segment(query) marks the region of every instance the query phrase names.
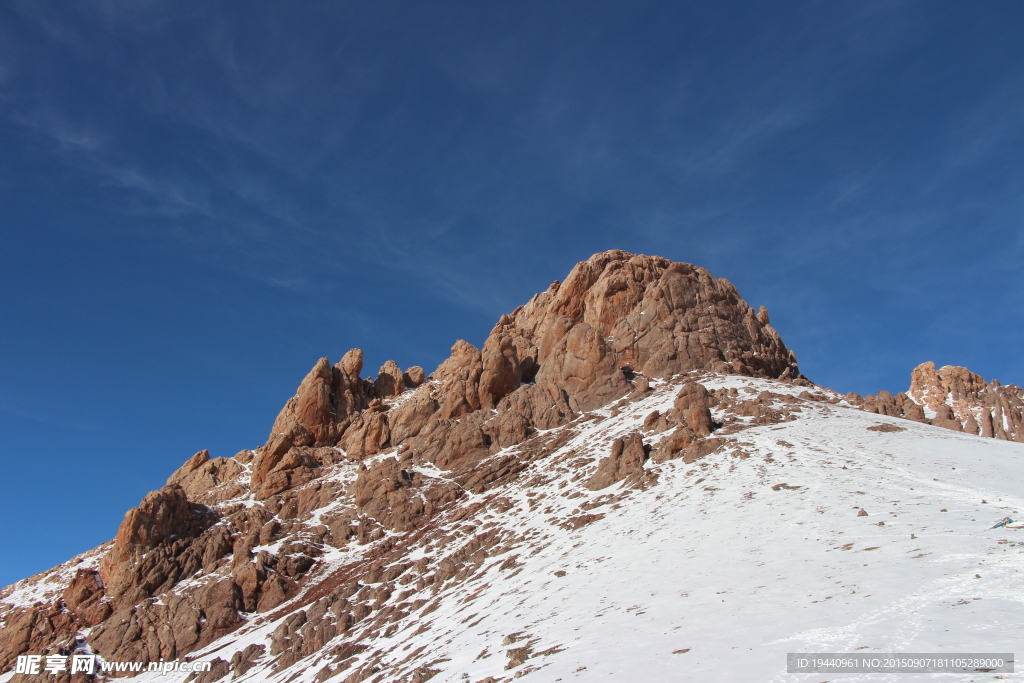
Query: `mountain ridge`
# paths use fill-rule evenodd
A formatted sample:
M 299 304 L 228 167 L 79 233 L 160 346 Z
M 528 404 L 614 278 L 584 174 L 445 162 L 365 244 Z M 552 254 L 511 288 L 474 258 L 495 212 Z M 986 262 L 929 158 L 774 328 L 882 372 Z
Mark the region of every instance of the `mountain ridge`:
M 990 433 L 1020 442 L 1020 388 L 987 383 L 968 372 L 918 366 L 908 394 L 841 397 L 806 380 L 762 308 L 754 312 L 729 283 L 696 266 L 614 251 L 595 255 L 497 323 L 480 350 L 460 339 L 433 374 L 387 361 L 372 380 L 362 378 L 362 352 L 353 348 L 335 365 L 321 358 L 282 409 L 264 446 L 224 459 L 199 451 L 126 516 L 114 540 L 32 582 L 20 582 L 0 591 L 0 667 L 27 651 L 90 651 L 112 660 L 166 660 L 222 650 L 235 631 L 267 633 L 219 662 L 196 680 L 302 675 L 292 668 L 309 657 L 323 661 L 315 680 L 424 680 L 442 673 L 438 662 L 415 658 L 389 665 L 373 643 L 429 624 L 428 615 L 449 603 L 473 598 L 454 589 L 489 571 L 517 574 L 516 547 L 531 546 L 531 537 L 496 521 L 504 511 L 543 509 L 529 491 L 543 488 L 550 499 L 587 499 L 580 506 L 550 505 L 550 528 L 572 534 L 615 514 L 626 498 L 659 488 L 661 477 L 678 478 L 680 467 L 730 460 L 741 463 L 754 456 L 741 436 L 750 430 L 785 429 L 806 413 L 852 409 L 964 431 L 984 432 L 981 407 L 988 409 Z M 513 677 L 533 670 L 541 645 L 527 640 L 508 661 Z M 883 432 L 909 429 L 884 421 Z M 462 543 L 445 555 L 448 542 Z

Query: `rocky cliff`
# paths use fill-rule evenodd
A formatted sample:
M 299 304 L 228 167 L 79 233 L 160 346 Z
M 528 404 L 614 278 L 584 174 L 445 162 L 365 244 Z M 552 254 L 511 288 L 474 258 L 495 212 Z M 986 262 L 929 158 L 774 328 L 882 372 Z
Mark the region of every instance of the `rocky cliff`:
M 659 378 L 696 370 L 781 379 L 800 378 L 796 360 L 769 323 L 766 309 L 751 310 L 728 281 L 716 278 L 702 268 L 661 258 L 610 250 L 578 264 L 569 275 L 498 321 L 480 350 L 461 339 L 424 386 L 421 367 L 402 372 L 394 362 L 385 363 L 373 381 L 361 379 L 362 351 L 352 349 L 333 368 L 326 358 L 320 360 L 279 415 L 267 444 L 258 453 L 251 489 L 262 499 L 307 481 L 312 470 L 335 457 L 325 449 L 341 447 L 348 456 L 365 457 L 393 447 L 444 468 L 472 455 L 515 445 L 537 429 L 547 429 L 564 424 L 578 414 L 605 404 L 632 391 L 634 377 Z M 406 388 L 417 389 L 398 406 L 390 409 L 384 401 L 397 396 Z

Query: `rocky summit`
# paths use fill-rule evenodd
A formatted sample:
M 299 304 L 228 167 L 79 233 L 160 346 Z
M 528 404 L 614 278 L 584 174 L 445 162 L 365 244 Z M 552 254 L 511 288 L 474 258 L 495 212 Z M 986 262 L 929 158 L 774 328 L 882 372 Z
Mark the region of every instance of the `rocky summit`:
M 0 591 L 0 682 L 41 680 L 15 668 L 19 657 L 93 655 L 100 662 L 207 662 L 202 672 L 56 671 L 48 679 L 82 681 L 135 674 L 138 680 L 376 682 L 558 680 L 768 680 L 785 670 L 785 652 L 867 647 L 930 652 L 949 627 L 937 614 L 963 593 L 969 607 L 956 613 L 966 633 L 988 621 L 972 602 L 1000 597 L 1008 624 L 1024 617 L 1022 598 L 1004 595 L 1007 581 L 1020 581 L 1021 562 L 1006 552 L 1024 541 L 982 534 L 976 521 L 1024 509 L 1017 492 L 1024 476 L 1023 435 L 1024 392 L 953 367 L 918 366 L 906 394 L 840 395 L 808 381 L 762 309 L 752 310 L 731 284 L 694 265 L 613 250 L 595 255 L 497 322 L 480 349 L 460 339 L 433 373 L 388 361 L 369 379 L 359 349 L 316 362 L 275 420 L 265 444 L 224 459 L 200 450 L 126 515 L 113 541 Z M 988 651 L 982 643 L 961 641 L 962 650 Z M 895 627 L 914 615 L 912 632 Z

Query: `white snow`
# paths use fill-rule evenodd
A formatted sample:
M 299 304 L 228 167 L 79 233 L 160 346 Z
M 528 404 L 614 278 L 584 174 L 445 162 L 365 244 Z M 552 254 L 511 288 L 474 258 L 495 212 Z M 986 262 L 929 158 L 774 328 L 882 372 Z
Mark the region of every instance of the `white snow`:
M 499 514 L 489 507 L 471 522 L 494 523 L 519 537 L 514 547 L 487 560 L 472 578 L 415 595 L 441 604 L 434 612 L 410 614 L 390 638 L 377 638 L 352 666 L 328 680 L 341 682 L 377 651 L 389 651 L 386 662 L 396 664 L 421 647 L 415 660 L 380 680 L 391 681 L 428 662 L 439 672 L 431 682 L 521 678 L 531 682 L 565 681 L 844 682 L 989 681 L 995 674 L 786 674 L 786 652 L 1012 652 L 1024 641 L 1024 528 L 989 529 L 997 519 L 1024 513 L 1024 444 L 988 439 L 864 412 L 845 405 L 803 401 L 796 421 L 747 428 L 730 437 L 735 443 L 695 463 L 647 464 L 661 475 L 656 485 L 621 496 L 622 484 L 594 493 L 582 487 L 615 437 L 639 429 L 647 413 L 670 408 L 679 384 L 659 383 L 645 400 L 594 412 L 603 417 L 566 426 L 577 434 L 559 452 L 535 462 L 511 484 L 461 499 L 457 506 L 505 495 L 513 507 Z M 362 625 L 276 676 L 269 656 L 237 681 L 313 681 L 332 646 L 358 636 Z M 244 626 L 191 656 L 229 658 L 250 643 L 265 643 L 280 620 L 267 623 L 265 615 L 251 615 Z M 733 387 L 750 398 L 765 390 L 798 396 L 804 387 L 739 377 L 703 376 L 707 388 Z M 407 557 L 440 560 L 474 537 L 453 531 L 470 520 L 448 521 L 456 538 L 441 548 L 413 547 Z M 330 550 L 317 574 L 324 577 L 367 546 Z M 534 653 L 526 662 L 506 671 L 509 650 L 529 645 Z M 1 601 L 26 604 L 46 590 L 17 588 Z M 605 516 L 573 531 L 561 525 L 568 517 L 588 513 Z M 142 674 L 135 681 L 177 681 L 186 676 Z M 879 433 L 866 429 L 883 421 L 906 429 Z M 430 478 L 447 476 L 437 468 L 417 467 Z M 1020 673 L 1000 675 L 1002 680 L 1024 680 Z M 516 555 L 517 569 L 499 568 Z M 539 474 L 551 481 L 526 485 Z M 588 500 L 605 504 L 586 510 Z

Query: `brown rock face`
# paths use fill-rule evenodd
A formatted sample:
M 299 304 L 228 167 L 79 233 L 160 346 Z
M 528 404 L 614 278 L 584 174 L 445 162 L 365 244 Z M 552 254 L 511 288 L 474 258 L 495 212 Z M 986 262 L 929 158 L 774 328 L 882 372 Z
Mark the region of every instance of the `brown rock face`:
M 661 439 L 655 452 L 652 457 L 654 462 L 659 463 L 674 459 L 678 457 L 682 457 L 682 451 L 693 443 L 694 437 L 692 430 L 685 426 L 680 426 L 674 431 Z
M 370 468 L 362 467 L 351 491 L 355 499 L 355 504 L 359 511 L 377 520 L 388 529 L 399 531 L 407 531 L 413 528 L 418 520 L 431 514 L 438 504 L 456 499 L 462 492 L 458 486 L 449 482 L 432 485 L 421 475 L 401 468 L 394 457 L 373 463 Z
M 620 251 L 608 251 L 577 264 L 563 283 L 557 283 L 500 322 L 491 335 L 508 337 L 499 347 L 516 349 L 515 357 L 505 364 L 506 381 L 495 386 L 509 386 L 508 376 L 513 372 L 526 377 L 536 365 L 545 373 L 545 364 L 567 352 L 577 358 L 591 357 L 600 367 L 601 355 L 608 354 L 616 367 L 626 366 L 651 378 L 698 369 L 774 378 L 799 376 L 794 355 L 785 347 L 775 330 L 769 326 L 766 312 L 759 316 L 742 300 L 730 282 L 714 277 L 704 269 L 658 257 L 634 255 Z M 582 325 L 588 326 L 571 343 L 559 345 L 571 330 Z
M 365 385 L 359 374 L 362 370 L 363 354 L 360 349 L 352 349 L 332 368 L 327 358 L 321 358 L 300 384 L 295 396 L 287 402 L 276 420 L 271 432 L 271 440 L 277 435 L 289 435 L 294 442 L 306 438 L 301 430 L 296 436 L 295 426 L 300 426 L 312 437 L 313 443 L 296 443 L 296 445 L 334 445 L 353 416 L 368 405 Z M 381 371 L 392 372 L 398 368 L 385 364 Z
M 482 408 L 479 393 L 480 379 L 483 369 L 480 351 L 470 343 L 460 339 L 452 347 L 451 356 L 439 366 L 433 375 L 440 384 L 443 398 L 440 418 L 445 419 L 453 419 Z
M 332 410 L 331 390 L 335 380 L 328 358 L 321 358 L 300 384 L 295 397 L 289 401 L 278 417 L 272 429 L 272 435 L 285 434 L 290 435 L 296 425 L 300 425 L 315 440 L 327 440 L 334 435 L 334 426 L 335 422 Z
M 625 437 L 616 439 L 612 444 L 611 453 L 599 463 L 597 471 L 586 483 L 586 487 L 591 490 L 600 490 L 629 477 L 637 478 L 642 474 L 643 464 L 647 457 L 647 453 L 639 433 L 633 433 Z
M 148 552 L 163 544 L 198 536 L 216 521 L 216 517 L 210 509 L 202 505 L 190 502 L 181 486 L 173 485 L 146 494 L 138 507 L 128 511 L 118 530 L 113 547 L 104 558 L 100 567 L 100 575 L 108 593 L 116 595 L 124 592 L 138 577 L 133 567 Z
M 101 602 L 105 594 L 104 588 L 97 572 L 89 570 L 78 570 L 73 580 L 61 595 L 67 609 L 74 613 L 86 624 L 92 626 L 106 619 L 112 613 L 109 603 Z
M 259 450 L 251 480 L 251 488 L 260 500 L 310 481 L 321 463 L 306 446 L 296 446 L 294 441 L 286 435 L 279 435 Z M 298 442 L 310 443 L 311 439 Z
M 528 423 L 539 429 L 550 429 L 566 423 L 575 414 L 569 406 L 565 394 L 550 387 L 535 384 L 522 386 L 516 391 L 502 399 L 497 408 L 499 415 L 509 412 L 517 413 L 525 418 Z
M 203 506 L 190 503 L 183 489 L 176 485 L 171 485 L 147 494 L 140 503 L 139 507 L 130 510 L 126 515 L 115 538 L 115 551 L 127 553 L 134 551 L 144 552 L 155 547 L 166 540 L 195 536 L 208 526 L 210 522 L 207 509 Z
M 941 404 L 937 407 L 935 417 L 930 421 L 933 425 L 938 426 L 956 431 L 963 431 L 963 426 L 959 420 L 958 421 L 949 405 Z
M 388 425 L 388 419 L 384 412 L 385 406 L 378 399 L 374 399 L 368 409 L 357 416 L 349 426 L 341 440 L 340 444 L 349 455 L 358 458 L 379 452 L 390 443 L 390 429 Z
M 866 397 L 864 401 L 864 409 L 870 412 L 874 412 L 878 414 L 899 417 L 904 415 L 901 401 L 885 390 L 882 390 L 876 395 Z M 905 395 L 901 394 L 899 399 L 906 399 Z
M 288 401 L 276 419 L 267 443 L 257 451 L 251 483 L 251 487 L 261 499 L 309 480 L 316 463 L 296 451 L 307 446 L 336 446 L 353 422 L 359 422 L 360 430 L 377 429 L 379 425 L 369 426 L 360 417 L 361 412 L 371 404 L 366 389 L 374 390 L 374 383 L 364 382 L 360 375 L 363 363 L 363 352 L 352 348 L 333 368 L 327 358 L 321 358 L 300 384 L 295 396 Z M 381 368 L 385 375 L 380 381 L 383 391 L 395 391 L 395 373 L 397 365 L 387 363 Z
M 404 390 L 405 382 L 402 371 L 398 365 L 392 360 L 388 360 L 380 368 L 376 379 L 373 386 L 373 393 L 375 397 L 382 398 L 389 398 L 397 396 Z
M 947 366 L 937 370 L 933 362 L 925 362 L 913 370 L 909 390 L 894 397 L 888 391 L 881 391 L 876 395 L 864 397 L 862 405 L 864 410 L 882 415 L 904 418 L 966 433 L 1020 442 L 1024 442 L 1024 390 L 1014 385 L 1003 386 L 997 381 L 988 383 L 980 376 L 963 367 Z M 847 399 L 856 401 L 860 396 L 848 395 Z
M 388 425 L 390 433 L 391 445 L 398 446 L 408 439 L 419 434 L 436 415 L 440 409 L 438 401 L 431 397 L 429 391 L 419 390 L 399 407 L 388 413 Z
M 497 409 L 494 425 L 475 420 L 481 429 L 460 426 L 461 438 L 441 456 L 444 462 L 457 462 L 496 443 L 505 447 L 527 437 L 533 429 L 550 429 L 634 391 L 642 393 L 647 379 L 698 369 L 784 379 L 800 377 L 795 358 L 768 323 L 767 311 L 754 312 L 727 281 L 714 278 L 704 269 L 655 257 L 609 250 L 576 265 L 562 284 L 557 282 L 523 306 L 500 318 L 481 350 L 462 340 L 453 345 L 451 356 L 435 370 L 428 396 L 440 406 L 436 415 L 428 416 L 427 394 L 417 396 L 415 405 L 405 404 L 388 421 L 394 433 L 390 444 L 408 443 L 413 450 L 442 467 L 442 462 L 431 459 L 439 436 L 451 432 L 451 425 L 440 424 L 481 410 Z M 692 421 L 697 435 L 708 435 L 713 427 L 705 401 L 680 417 Z M 475 435 L 481 431 L 492 443 L 480 443 Z
M 694 404 L 684 413 L 685 419 L 687 424 L 697 437 L 707 437 L 712 433 L 714 426 L 709 409 L 706 405 L 698 404 Z
M 30 608 L 21 608 L 10 611 L 5 616 L 5 623 L 0 632 L 0 665 L 6 673 L 14 668 L 16 657 L 26 652 L 30 653 L 41 652 L 55 640 L 67 636 L 76 626 L 70 613 L 56 605 L 45 606 L 38 604 Z M 39 677 L 26 674 L 16 674 L 12 680 L 21 683 Z
M 536 362 L 530 346 L 518 335 L 505 333 L 503 329 L 512 322 L 511 316 L 503 315 L 486 341 L 481 356 L 482 369 L 480 383 L 480 394 L 483 406 L 491 409 L 505 396 L 516 390 L 524 380 L 529 381 L 536 372 Z
M 403 378 L 406 385 L 411 388 L 415 388 L 421 385 L 425 380 L 425 376 L 424 369 L 419 366 L 412 366 L 405 371 Z
M 1002 385 L 996 381 L 988 383 L 983 378 L 963 367 L 945 366 L 937 370 L 933 362 L 927 362 L 920 365 L 912 372 L 910 388 L 907 393 L 912 401 L 927 410 L 935 413 L 932 424 L 964 432 L 1014 441 L 1024 442 L 1024 390 L 1014 385 Z
M 538 429 L 550 429 L 623 396 L 649 390 L 649 379 L 697 369 L 783 379 L 800 377 L 795 358 L 769 324 L 766 310 L 755 313 L 740 297 L 732 285 L 697 267 L 660 258 L 609 250 L 576 265 L 566 278 L 498 321 L 481 350 L 461 339 L 427 381 L 422 368 L 413 367 L 402 373 L 393 361 L 385 363 L 372 383 L 361 379 L 363 352 L 353 348 L 333 368 L 325 357 L 319 361 L 278 416 L 267 444 L 257 451 L 250 486 L 261 500 L 311 480 L 318 466 L 302 448 L 340 446 L 349 457 L 360 458 L 400 445 L 438 466 L 448 467 L 521 442 Z M 706 398 L 679 412 L 695 436 L 708 436 L 713 428 Z M 418 390 L 392 412 L 387 401 L 399 395 L 408 386 Z M 498 412 L 455 425 L 467 416 L 492 409 Z
M 350 391 L 357 392 L 361 384 L 360 379 L 360 375 L 363 365 L 363 353 L 361 349 L 350 349 L 342 358 L 336 366 L 339 370 L 343 379 L 348 383 Z
M 561 413 L 591 410 L 629 392 L 634 371 L 653 378 L 698 369 L 774 378 L 799 377 L 795 358 L 768 323 L 767 311 L 753 312 L 728 281 L 715 278 L 704 269 L 659 258 L 609 250 L 576 265 L 563 283 L 557 282 L 511 314 L 502 316 L 486 340 L 482 352 L 461 340 L 433 376 L 443 386 L 441 418 L 450 419 L 483 408 L 497 407 L 505 397 L 524 390 L 524 383 L 542 387 L 549 398 L 536 394 L 530 402 L 543 403 L 542 413 L 557 405 Z
M 212 504 L 241 494 L 244 490 L 233 481 L 245 470 L 237 460 L 230 458 L 217 458 L 211 459 L 207 450 L 202 450 L 197 453 L 169 477 L 166 486 L 180 486 L 190 500 L 207 504 Z
M 617 364 L 616 357 L 597 329 L 586 323 L 580 323 L 568 331 L 555 345 L 546 361 L 537 374 L 536 381 L 540 386 L 565 392 L 570 407 L 578 412 L 595 409 L 627 393 L 631 387 Z
M 499 413 L 497 417 L 486 424 L 483 430 L 492 438 L 492 446 L 501 449 L 518 444 L 524 441 L 535 431 L 529 419 L 520 412 L 515 410 L 506 410 Z
M 710 394 L 704 386 L 694 382 L 687 382 L 680 390 L 675 401 L 674 406 L 684 418 L 687 425 L 694 435 L 701 438 L 709 436 L 714 428 L 709 406 Z

